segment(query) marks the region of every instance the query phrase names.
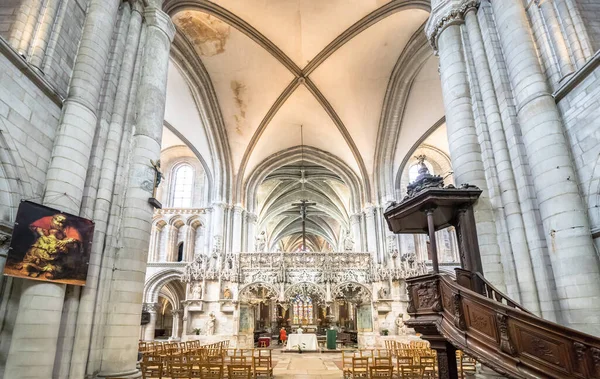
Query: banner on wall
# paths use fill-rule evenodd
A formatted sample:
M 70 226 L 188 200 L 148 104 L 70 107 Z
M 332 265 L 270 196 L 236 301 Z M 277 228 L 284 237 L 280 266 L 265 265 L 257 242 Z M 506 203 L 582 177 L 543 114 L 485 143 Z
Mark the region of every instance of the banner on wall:
M 4 270 L 4 275 L 42 281 L 85 286 L 94 229 L 93 221 L 28 201 L 22 201 L 19 206 Z

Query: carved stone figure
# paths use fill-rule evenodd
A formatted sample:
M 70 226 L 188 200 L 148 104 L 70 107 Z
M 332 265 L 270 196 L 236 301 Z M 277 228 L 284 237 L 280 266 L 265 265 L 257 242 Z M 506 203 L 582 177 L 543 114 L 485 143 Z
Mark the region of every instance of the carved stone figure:
M 216 323 L 216 318 L 214 314 L 215 313 L 211 313 L 209 318 L 206 323 L 205 327 L 206 333 L 206 335 L 214 335 L 215 331 Z
M 378 294 L 379 299 L 388 299 L 389 297 L 389 291 L 385 285 L 379 289 Z
M 345 239 L 344 242 L 344 251 L 348 252 L 352 252 L 354 249 L 354 242 L 350 234 L 348 234 Z
M 224 290 L 223 295 L 223 299 L 228 299 L 226 300 L 232 299 L 232 294 L 231 290 L 227 287 Z
M 266 247 L 266 233 L 267 232 L 263 231 L 256 237 L 255 246 L 256 253 L 257 252 L 264 252 Z
M 201 283 L 197 282 L 192 287 L 192 299 L 201 299 L 202 291 L 202 287 Z
M 404 315 L 403 313 L 399 313 L 398 316 L 395 321 L 395 324 L 397 328 L 397 334 L 400 335 L 406 335 L 407 333 L 406 326 L 404 322 Z

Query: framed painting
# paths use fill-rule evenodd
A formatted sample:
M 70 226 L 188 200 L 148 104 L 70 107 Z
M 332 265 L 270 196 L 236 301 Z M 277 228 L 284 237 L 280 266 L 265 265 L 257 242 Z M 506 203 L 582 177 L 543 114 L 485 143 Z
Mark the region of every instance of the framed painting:
M 93 221 L 28 201 L 22 201 L 18 210 L 3 275 L 28 279 L 85 286 L 94 229 Z

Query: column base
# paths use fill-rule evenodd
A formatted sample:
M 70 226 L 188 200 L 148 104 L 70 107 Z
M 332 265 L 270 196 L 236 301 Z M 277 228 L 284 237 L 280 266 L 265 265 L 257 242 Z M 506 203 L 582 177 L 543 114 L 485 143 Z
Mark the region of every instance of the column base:
M 96 375 L 95 379 L 133 379 L 142 378 L 142 374 L 140 370 L 136 368 L 135 370 L 119 373 L 100 373 Z

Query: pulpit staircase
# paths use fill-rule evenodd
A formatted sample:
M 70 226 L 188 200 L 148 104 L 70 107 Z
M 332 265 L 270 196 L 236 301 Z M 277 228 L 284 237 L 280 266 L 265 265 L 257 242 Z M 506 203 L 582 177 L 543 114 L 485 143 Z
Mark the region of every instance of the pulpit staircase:
M 500 292 L 482 276 L 482 267 L 473 208 L 482 190 L 465 184 L 459 188 L 444 185 L 441 177 L 431 175 L 423 164 L 416 181 L 408 186 L 408 194 L 400 203 L 391 205 L 385 212 L 385 217 L 391 231 L 395 233 L 427 233 L 430 239 L 433 273 L 407 279 L 409 299 L 408 312 L 412 318 L 405 323 L 420 334 L 437 351 L 439 379 L 458 378 L 455 351 L 459 349 L 501 375 L 511 378 L 600 378 L 600 339 L 537 317 Z M 450 226 L 456 229 L 462 268 L 456 270 L 456 276 L 439 272 L 435 238 L 436 231 Z
M 431 274 L 408 279 L 409 311 L 411 318 L 406 324 L 422 334 L 422 338 L 428 340 L 438 352 L 440 378 L 457 378 L 454 350 L 459 349 L 500 374 L 510 378 L 600 378 L 600 339 L 540 318 L 527 311 L 498 291 L 478 273 L 457 269 L 456 279 L 447 274 Z

